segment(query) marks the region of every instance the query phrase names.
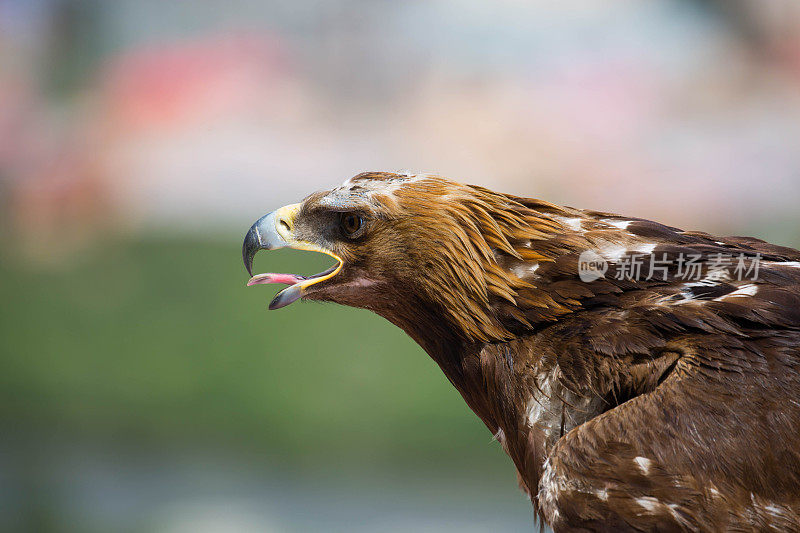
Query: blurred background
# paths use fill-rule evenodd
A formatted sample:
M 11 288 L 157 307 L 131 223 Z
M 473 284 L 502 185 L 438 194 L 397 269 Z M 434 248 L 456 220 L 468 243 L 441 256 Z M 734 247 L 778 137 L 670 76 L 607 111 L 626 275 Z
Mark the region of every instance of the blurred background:
M 800 243 L 800 7 L 796 0 L 366 1 L 193 0 L 0 0 L 0 530 L 89 532 L 531 531 L 532 507 L 517 489 L 512 464 L 429 358 L 401 332 L 368 312 L 306 303 L 268 314 L 271 287 L 246 288 L 240 250 L 243 233 L 262 214 L 365 170 L 426 170 L 524 196 L 649 218 L 688 229 L 752 235 L 795 247 Z M 317 255 L 283 251 L 258 256 L 256 269 L 312 273 L 328 266 Z

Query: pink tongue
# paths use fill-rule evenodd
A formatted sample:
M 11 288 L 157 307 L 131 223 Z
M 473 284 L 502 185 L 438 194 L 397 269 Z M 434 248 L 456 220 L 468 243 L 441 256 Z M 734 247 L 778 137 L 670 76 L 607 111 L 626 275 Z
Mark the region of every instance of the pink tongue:
M 247 286 L 250 286 L 260 284 L 269 284 L 278 283 L 290 285 L 293 285 L 305 279 L 304 277 L 293 274 L 286 274 L 266 273 L 254 276 L 247 282 Z

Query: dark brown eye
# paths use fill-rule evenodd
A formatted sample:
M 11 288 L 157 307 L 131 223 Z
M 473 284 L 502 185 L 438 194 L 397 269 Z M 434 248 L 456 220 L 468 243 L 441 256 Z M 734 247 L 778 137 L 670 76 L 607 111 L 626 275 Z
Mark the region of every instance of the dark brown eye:
M 340 223 L 341 229 L 345 236 L 353 238 L 359 231 L 364 223 L 360 215 L 349 213 L 347 214 L 343 214 Z

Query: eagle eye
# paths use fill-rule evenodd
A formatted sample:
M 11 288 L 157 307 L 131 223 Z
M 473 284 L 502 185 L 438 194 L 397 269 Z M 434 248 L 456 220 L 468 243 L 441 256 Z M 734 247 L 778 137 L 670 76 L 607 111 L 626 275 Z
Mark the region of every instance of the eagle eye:
M 345 213 L 341 215 L 340 223 L 340 227 L 343 234 L 349 238 L 354 238 L 358 236 L 363 225 L 363 220 L 360 215 L 353 213 Z

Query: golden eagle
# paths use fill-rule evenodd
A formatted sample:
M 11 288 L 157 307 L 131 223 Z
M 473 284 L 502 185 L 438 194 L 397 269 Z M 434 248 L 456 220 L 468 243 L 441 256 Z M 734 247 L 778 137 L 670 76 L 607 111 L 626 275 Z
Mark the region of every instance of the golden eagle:
M 514 462 L 521 487 L 530 495 L 536 514 L 556 531 L 800 531 L 800 252 L 752 238 L 715 236 L 682 230 L 643 219 L 559 206 L 540 200 L 512 196 L 434 176 L 377 172 L 359 174 L 331 191 L 314 193 L 300 203 L 283 207 L 259 219 L 246 234 L 242 257 L 249 272 L 257 250 L 288 247 L 325 253 L 337 260 L 334 267 L 317 275 L 257 274 L 247 284 L 287 283 L 269 306 L 273 310 L 301 299 L 330 301 L 374 311 L 404 330 L 431 356 Z

